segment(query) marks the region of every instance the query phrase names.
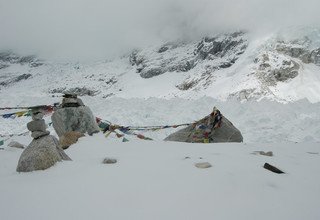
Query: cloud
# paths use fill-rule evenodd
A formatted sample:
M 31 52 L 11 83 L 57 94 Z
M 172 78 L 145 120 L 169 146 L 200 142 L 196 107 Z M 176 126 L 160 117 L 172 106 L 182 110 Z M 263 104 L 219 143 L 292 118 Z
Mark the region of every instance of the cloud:
M 251 31 L 268 30 L 296 25 L 319 25 L 320 17 L 318 11 L 320 4 L 319 0 L 189 0 L 49 0 L 0 0 L 0 49 L 11 49 L 27 53 L 36 53 L 46 57 L 58 59 L 103 59 L 123 52 L 131 48 L 177 38 L 195 38 L 221 31 L 244 29 Z

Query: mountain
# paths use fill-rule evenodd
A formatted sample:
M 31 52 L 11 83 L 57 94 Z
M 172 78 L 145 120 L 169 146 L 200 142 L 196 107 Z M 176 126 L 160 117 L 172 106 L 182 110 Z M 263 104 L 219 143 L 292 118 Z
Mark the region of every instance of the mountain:
M 320 30 L 309 28 L 292 28 L 259 37 L 247 32 L 239 31 L 208 36 L 198 40 L 190 41 L 178 40 L 135 50 L 117 59 L 95 62 L 61 63 L 39 59 L 34 56 L 20 56 L 11 52 L 0 52 L 0 93 L 4 95 L 8 93 L 21 93 L 48 94 L 55 95 L 65 92 L 74 92 L 80 95 L 96 96 L 105 98 L 116 97 L 122 97 L 126 98 L 139 97 L 143 98 L 152 97 L 168 98 L 179 97 L 191 99 L 206 96 L 222 100 L 234 99 L 241 100 L 260 100 L 265 98 L 282 102 L 288 102 L 306 98 L 311 102 L 320 102 Z

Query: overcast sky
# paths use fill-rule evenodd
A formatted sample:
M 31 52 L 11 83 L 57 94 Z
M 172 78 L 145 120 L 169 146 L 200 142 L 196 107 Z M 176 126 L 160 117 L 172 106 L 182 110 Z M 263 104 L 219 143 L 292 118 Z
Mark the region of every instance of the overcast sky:
M 320 25 L 320 0 L 0 0 L 0 49 L 11 49 L 26 53 L 37 53 L 44 57 L 59 59 L 70 58 L 79 59 L 83 58 L 102 59 L 121 51 L 134 47 L 177 38 L 197 38 L 223 30 L 244 29 L 253 32 L 271 30 L 278 28 L 295 25 Z

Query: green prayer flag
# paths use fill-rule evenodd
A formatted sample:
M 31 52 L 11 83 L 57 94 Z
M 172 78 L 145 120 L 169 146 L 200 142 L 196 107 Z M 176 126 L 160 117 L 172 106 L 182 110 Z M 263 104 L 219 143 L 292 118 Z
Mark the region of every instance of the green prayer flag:
M 4 145 L 4 140 L 0 140 L 0 146 Z

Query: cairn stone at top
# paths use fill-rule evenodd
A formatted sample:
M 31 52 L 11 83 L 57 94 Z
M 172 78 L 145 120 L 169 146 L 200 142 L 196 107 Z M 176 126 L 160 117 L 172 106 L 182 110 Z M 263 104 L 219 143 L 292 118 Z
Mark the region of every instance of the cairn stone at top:
M 78 96 L 75 94 L 64 94 L 63 97 L 64 97 L 62 101 L 61 107 L 63 108 L 68 107 L 74 107 L 85 106 L 81 99 L 76 97 Z
M 33 120 L 31 122 L 27 123 L 27 126 L 28 130 L 32 132 L 31 136 L 35 139 L 45 136 L 49 135 L 51 133 L 45 129 L 47 129 L 47 127 L 43 118 L 44 115 L 42 111 L 40 110 L 32 110 L 32 118 Z
M 82 133 L 88 133 L 90 136 L 94 133 L 98 133 L 100 130 L 97 124 L 92 112 L 89 107 L 85 106 L 81 99 L 75 94 L 64 94 L 63 98 L 62 103 L 56 111 L 52 114 L 52 120 L 53 126 L 58 136 L 61 137 L 68 132 L 75 131 Z

